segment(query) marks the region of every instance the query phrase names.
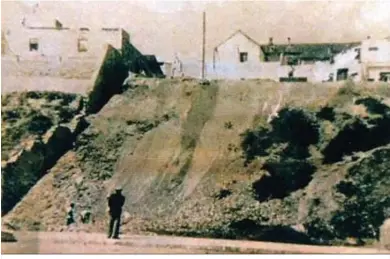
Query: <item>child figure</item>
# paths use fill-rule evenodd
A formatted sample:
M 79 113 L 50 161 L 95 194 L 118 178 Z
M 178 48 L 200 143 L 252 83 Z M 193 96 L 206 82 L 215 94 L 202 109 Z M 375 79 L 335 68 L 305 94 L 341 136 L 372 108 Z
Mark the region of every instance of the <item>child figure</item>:
M 75 223 L 75 205 L 72 201 L 72 203 L 70 203 L 70 206 L 67 210 L 66 225 L 69 226 Z

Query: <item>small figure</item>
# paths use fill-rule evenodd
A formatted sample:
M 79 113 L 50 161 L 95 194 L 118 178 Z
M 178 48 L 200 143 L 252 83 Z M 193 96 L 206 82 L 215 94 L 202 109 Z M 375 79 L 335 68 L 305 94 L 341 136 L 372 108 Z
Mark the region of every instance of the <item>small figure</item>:
M 293 66 L 291 66 L 291 70 L 289 71 L 288 76 L 290 78 L 294 77 L 294 72 L 295 70 Z
M 70 225 L 75 223 L 75 217 L 74 219 L 75 211 L 75 205 L 72 201 L 72 203 L 70 203 L 70 207 L 67 209 L 67 213 L 66 224 L 67 226 L 71 226 Z
M 88 210 L 83 210 L 81 213 L 81 222 L 84 224 L 89 224 L 91 220 L 91 212 Z
M 182 77 L 184 76 L 183 68 L 183 64 L 181 60 L 179 58 L 177 54 L 175 54 L 175 55 L 172 68 L 171 74 L 172 78 L 178 75 Z
M 128 72 L 128 76 L 124 81 L 122 85 L 123 86 L 125 86 L 130 85 L 131 81 L 135 78 L 135 74 L 133 73 L 129 70 Z
M 110 218 L 109 227 L 108 238 L 110 238 L 119 239 L 120 219 L 121 219 L 122 209 L 123 206 L 125 201 L 125 197 L 121 194 L 122 188 L 118 187 L 115 189 L 115 193 L 111 194 L 108 198 L 108 203 Z

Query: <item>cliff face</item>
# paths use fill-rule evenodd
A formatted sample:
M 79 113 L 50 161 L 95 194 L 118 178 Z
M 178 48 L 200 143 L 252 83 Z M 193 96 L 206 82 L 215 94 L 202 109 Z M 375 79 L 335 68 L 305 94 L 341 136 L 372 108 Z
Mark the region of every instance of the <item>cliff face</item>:
M 215 81 L 205 84 L 190 80 L 137 80 L 136 87 L 112 98 L 99 113 L 88 117 L 90 126 L 77 137 L 73 149 L 60 158 L 53 168 L 38 182 L 15 208 L 3 220 L 17 228 L 59 230 L 64 224 L 66 207 L 70 201 L 76 201 L 78 211 L 89 208 L 96 222 L 88 227 L 94 231 L 101 231 L 106 223 L 106 195 L 119 183 L 126 197 L 124 231 L 144 230 L 177 234 L 272 240 L 272 233 L 285 233 L 271 228 L 302 224 L 310 236 L 317 239 L 332 239 L 350 236 L 374 238 L 383 218 L 388 217 L 390 190 L 389 176 L 385 169 L 388 165 L 389 136 L 386 130 L 389 124 L 389 85 L 282 84 L 266 81 Z M 347 226 L 345 222 L 353 222 L 363 210 L 365 219 Z

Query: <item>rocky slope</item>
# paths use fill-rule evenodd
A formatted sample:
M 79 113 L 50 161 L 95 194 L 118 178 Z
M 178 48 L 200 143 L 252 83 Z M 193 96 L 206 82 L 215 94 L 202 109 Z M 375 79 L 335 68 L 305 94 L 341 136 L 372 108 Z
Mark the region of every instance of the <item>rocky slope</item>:
M 76 137 L 86 126 L 82 118 L 84 98 L 82 96 L 57 92 L 32 92 L 14 93 L 7 94 L 2 96 L 2 204 L 2 215 L 8 212 L 46 172 L 46 170 L 51 168 L 62 155 L 71 148 Z
M 150 80 L 138 80 L 136 87 L 113 97 L 99 113 L 88 117 L 90 126 L 77 137 L 73 149 L 62 156 L 50 171 L 35 185 L 18 205 L 3 218 L 5 222 L 17 229 L 54 230 L 62 229 L 65 221 L 65 208 L 70 201 L 76 201 L 77 210 L 90 209 L 94 217 L 94 223 L 86 227 L 90 230 L 103 231 L 106 223 L 106 195 L 118 184 L 123 186 L 126 197 L 123 231 L 151 231 L 161 233 L 308 243 L 344 240 L 348 237 L 362 238 L 375 238 L 384 219 L 390 216 L 389 154 L 390 150 L 390 87 L 385 84 L 354 85 L 349 82 L 345 84 L 280 84 L 268 81 L 213 81 L 209 84 L 191 80 Z M 301 229 L 304 234 L 293 229 Z

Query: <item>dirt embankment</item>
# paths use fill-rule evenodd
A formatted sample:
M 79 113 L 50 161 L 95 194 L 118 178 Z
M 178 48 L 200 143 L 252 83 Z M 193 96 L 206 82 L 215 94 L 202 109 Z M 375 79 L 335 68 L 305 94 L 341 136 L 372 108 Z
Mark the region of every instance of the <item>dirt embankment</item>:
M 254 80 L 240 81 L 212 81 L 209 85 L 190 80 L 139 80 L 137 87 L 112 98 L 99 113 L 88 118 L 91 124 L 76 140 L 74 148 L 63 156 L 50 171 L 4 219 L 16 228 L 56 230 L 63 227 L 67 202 L 76 201 L 78 210 L 91 209 L 95 221 L 89 228 L 96 231 L 104 230 L 106 215 L 106 196 L 116 184 L 122 184 L 126 198 L 124 231 L 136 231 L 143 230 L 176 234 L 308 243 L 344 240 L 348 237 L 362 238 L 375 238 L 384 219 L 389 216 L 390 189 L 389 176 L 389 139 L 388 130 L 390 121 L 389 104 L 390 93 L 388 85 L 383 85 L 285 84 Z
M 87 125 L 81 115 L 83 108 L 83 97 L 73 94 L 69 94 L 54 92 L 26 92 L 24 93 L 13 93 L 2 96 L 2 215 L 8 212 L 29 190 L 46 172 L 46 170 L 51 168 L 63 154 L 71 148 L 76 137 Z

